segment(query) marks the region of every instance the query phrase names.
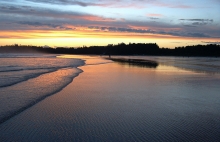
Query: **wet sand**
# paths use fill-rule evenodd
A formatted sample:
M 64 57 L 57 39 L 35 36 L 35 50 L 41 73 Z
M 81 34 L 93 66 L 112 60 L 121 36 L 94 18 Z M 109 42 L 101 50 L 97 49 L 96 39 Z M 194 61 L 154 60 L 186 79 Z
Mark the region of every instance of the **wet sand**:
M 182 70 L 174 67 L 160 66 L 156 69 L 117 64 L 118 63 L 106 63 L 108 64 L 90 65 L 80 67 L 84 72 L 77 77 L 66 87 L 61 91 L 47 98 L 21 113 L 0 125 L 0 140 L 3 141 L 218 141 L 220 138 L 220 105 L 219 101 L 220 99 L 219 92 L 220 76 Z

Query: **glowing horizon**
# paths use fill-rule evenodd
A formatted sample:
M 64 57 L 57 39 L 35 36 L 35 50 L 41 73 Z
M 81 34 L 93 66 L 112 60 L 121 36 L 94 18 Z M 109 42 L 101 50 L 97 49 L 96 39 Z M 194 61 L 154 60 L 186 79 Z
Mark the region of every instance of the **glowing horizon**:
M 217 13 L 220 13 L 220 2 L 217 0 L 206 0 L 198 1 L 196 0 L 192 2 L 188 0 L 184 1 L 179 0 L 178 4 L 173 0 L 167 1 L 163 0 L 147 1 L 148 0 L 137 1 L 131 0 L 127 1 L 121 0 L 122 1 L 97 0 L 93 1 L 87 0 L 80 1 L 72 0 L 56 0 L 52 1 L 44 0 L 14 0 L 10 1 L 2 0 L 0 3 L 0 41 L 0 45 L 6 45 L 17 44 L 42 46 L 46 45 L 51 47 L 62 46 L 72 47 L 115 44 L 123 42 L 126 43 L 156 43 L 161 47 L 166 47 L 171 48 L 188 45 L 220 43 L 220 18 Z

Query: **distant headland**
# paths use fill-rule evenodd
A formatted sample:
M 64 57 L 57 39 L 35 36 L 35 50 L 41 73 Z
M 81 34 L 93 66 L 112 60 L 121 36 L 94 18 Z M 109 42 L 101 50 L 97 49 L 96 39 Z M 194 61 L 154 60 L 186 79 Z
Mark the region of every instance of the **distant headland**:
M 190 56 L 211 57 L 220 57 L 220 45 L 215 44 L 201 45 L 196 45 L 181 47 L 176 47 L 173 49 L 165 48 L 161 48 L 155 43 L 132 43 L 128 44 L 122 43 L 120 43 L 115 45 L 111 44 L 110 44 L 106 46 L 94 46 L 86 47 L 86 46 L 75 48 L 69 48 L 61 47 L 53 48 L 46 46 L 38 46 L 18 45 L 19 44 L 2 46 L 0 48 L 0 53 L 40 53 L 61 54 L 79 54 L 98 55 L 141 55 L 162 56 L 185 56 L 190 57 Z

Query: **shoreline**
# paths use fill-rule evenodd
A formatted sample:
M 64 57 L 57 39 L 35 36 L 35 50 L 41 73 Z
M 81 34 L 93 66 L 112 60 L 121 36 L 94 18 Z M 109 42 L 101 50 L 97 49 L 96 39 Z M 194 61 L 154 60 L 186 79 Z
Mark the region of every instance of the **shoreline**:
M 219 139 L 218 119 L 219 119 L 218 85 L 220 78 L 206 74 L 181 72 L 172 68 L 166 72 L 152 68 L 141 68 L 137 66 L 128 66 L 125 64 L 120 64 L 113 62 L 113 63 L 93 65 L 86 65 L 79 68 L 84 71 L 61 91 L 47 98 L 21 113 L 0 125 L 0 139 L 6 141 L 193 141 L 198 140 L 214 141 Z M 196 78 L 200 84 L 194 83 Z M 208 82 L 205 80 L 213 80 L 213 82 Z M 209 96 L 205 95 L 209 92 Z
M 67 85 L 71 83 L 73 79 L 79 75 L 83 71 L 78 67 L 85 65 L 85 61 L 81 60 L 82 59 L 78 59 L 74 61 L 78 63 L 75 64 L 76 67 L 70 67 L 64 66 L 46 70 L 46 67 L 44 70 L 46 71 L 39 72 L 34 74 L 33 72 L 32 73 L 32 75 L 28 75 L 24 76 L 25 77 L 21 79 L 16 82 L 8 82 L 11 83 L 11 84 L 0 87 L 1 97 L 0 109 L 1 107 L 0 114 L 1 114 L 0 119 L 0 125 L 5 122 L 33 106 L 46 98 L 55 94 L 58 92 L 62 91 Z M 35 71 L 33 67 L 28 69 L 28 71 Z M 23 69 L 18 69 L 18 71 L 23 71 Z M 22 90 L 19 88 L 24 88 L 22 87 L 26 87 Z M 9 73 L 12 70 L 8 70 Z M 3 71 L 4 74 L 7 71 Z
M 4 117 L 0 117 L 0 125 L 5 122 L 9 120 L 14 117 L 16 117 L 16 115 L 18 115 L 24 111 L 32 107 L 38 103 L 51 96 L 52 96 L 57 93 L 61 91 L 73 81 L 74 79 L 75 78 L 80 75 L 83 71 L 77 67 L 78 72 L 75 72 L 74 74 L 69 81 L 65 82 L 65 84 L 61 84 L 64 86 L 60 86 L 60 87 L 50 91 L 46 94 L 42 96 L 40 96 L 29 102 L 28 99 L 31 99 L 27 97 L 26 100 L 27 102 L 28 103 L 23 106 L 18 106 L 18 109 L 13 110 L 13 109 L 9 111 L 9 113 L 7 112 Z M 62 70 L 64 69 L 62 69 L 52 72 L 42 74 L 36 77 L 42 78 L 42 76 L 45 76 L 51 73 L 54 73 Z M 31 79 L 27 79 L 26 82 L 21 82 L 21 84 L 23 84 L 27 82 L 33 82 L 32 80 L 36 79 L 34 78 L 29 78 Z M 24 100 L 19 100 L 19 98 L 18 97 L 17 101 L 26 101 Z M 16 107 L 15 105 L 14 107 L 12 103 L 11 107 L 16 108 Z M 44 88 L 42 87 L 42 89 L 46 89 Z M 12 85 L 11 85 L 12 87 L 14 86 Z M 19 95 L 18 92 L 17 94 Z M 14 85 L 16 85 L 15 83 Z

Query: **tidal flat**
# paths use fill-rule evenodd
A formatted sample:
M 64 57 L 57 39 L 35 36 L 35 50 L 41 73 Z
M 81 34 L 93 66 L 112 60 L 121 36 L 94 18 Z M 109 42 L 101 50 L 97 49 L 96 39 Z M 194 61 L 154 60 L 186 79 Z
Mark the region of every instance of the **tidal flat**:
M 14 116 L 0 125 L 0 141 L 89 141 L 93 142 L 102 141 L 179 141 L 220 141 L 220 97 L 219 93 L 220 75 L 218 71 L 214 72 L 208 70 L 203 66 L 199 68 L 196 60 L 181 59 L 175 58 L 175 64 L 173 58 L 165 57 L 166 59 L 151 58 L 151 60 L 157 61 L 159 65 L 154 68 L 143 66 L 136 66 L 132 64 L 122 64 L 96 56 L 73 56 L 71 55 L 64 58 L 75 58 L 85 60 L 85 65 L 78 67 L 82 72 L 72 80 L 73 81 L 60 91 L 48 97 L 29 108 Z M 202 67 L 206 70 L 201 71 Z

